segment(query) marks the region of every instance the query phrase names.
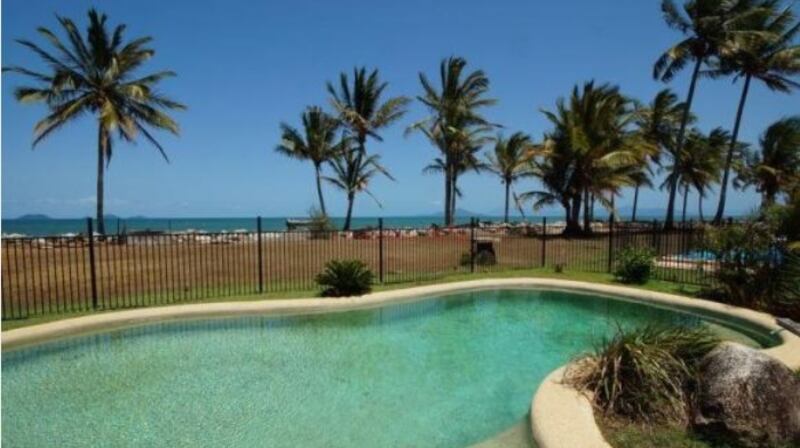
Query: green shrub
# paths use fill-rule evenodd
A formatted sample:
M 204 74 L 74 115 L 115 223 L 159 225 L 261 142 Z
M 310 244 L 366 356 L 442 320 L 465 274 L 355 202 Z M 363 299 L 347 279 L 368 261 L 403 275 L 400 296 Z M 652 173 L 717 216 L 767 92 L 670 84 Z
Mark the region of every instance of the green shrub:
M 782 221 L 774 219 L 775 215 L 766 214 L 759 219 L 749 219 L 740 223 L 716 228 L 710 227 L 706 229 L 704 240 L 705 248 L 714 254 L 718 262 L 714 275 L 714 284 L 702 292 L 705 297 L 735 305 L 764 310 L 794 318 L 800 318 L 800 255 L 787 248 L 781 229 Z
M 496 265 L 496 256 L 491 252 L 487 250 L 476 252 L 475 257 L 475 266 L 491 266 Z M 467 266 L 471 265 L 471 254 L 468 252 L 466 252 L 461 254 L 460 263 L 461 266 Z
M 311 239 L 330 239 L 331 235 L 336 229 L 328 216 L 314 207 L 309 210 L 309 217 L 310 223 L 309 230 Z
M 654 266 L 654 254 L 652 250 L 646 248 L 626 247 L 617 253 L 614 275 L 617 280 L 623 283 L 632 284 L 645 284 L 649 279 Z
M 316 279 L 317 284 L 322 288 L 321 295 L 327 297 L 340 297 L 362 295 L 370 292 L 374 276 L 365 263 L 359 260 L 332 260 L 327 263 L 323 272 L 318 275 Z
M 695 377 L 700 359 L 720 342 L 705 326 L 694 328 L 645 326 L 627 331 L 620 329 L 613 338 L 604 340 L 592 356 L 572 364 L 567 373 L 567 382 L 578 389 L 592 393 L 593 404 L 604 413 L 643 422 L 666 421 L 685 421 L 690 388 Z

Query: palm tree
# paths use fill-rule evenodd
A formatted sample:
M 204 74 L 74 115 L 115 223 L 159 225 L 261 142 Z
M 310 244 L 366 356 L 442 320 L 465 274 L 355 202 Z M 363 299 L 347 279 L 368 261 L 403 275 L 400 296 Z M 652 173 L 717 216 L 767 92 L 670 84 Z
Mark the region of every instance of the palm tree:
M 466 60 L 458 57 L 450 57 L 440 62 L 440 87 L 438 91 L 423 73 L 418 74 L 424 91 L 423 95 L 417 97 L 431 112 L 430 116 L 409 127 L 408 131 L 421 130 L 441 153 L 445 177 L 445 194 L 444 209 L 445 225 L 452 225 L 455 211 L 455 193 L 459 171 L 458 166 L 474 152 L 478 140 L 477 136 L 491 129 L 493 125 L 480 115 L 478 109 L 495 104 L 496 100 L 485 97 L 489 88 L 489 79 L 480 69 L 465 75 Z
M 496 139 L 494 149 L 494 153 L 487 155 L 487 169 L 498 176 L 505 187 L 504 216 L 504 222 L 508 224 L 509 218 L 509 207 L 512 184 L 525 174 L 525 167 L 533 155 L 531 148 L 532 143 L 529 136 L 521 132 L 516 132 L 507 139 L 503 138 L 500 134 Z
M 382 142 L 379 131 L 400 119 L 406 112 L 406 108 L 410 100 L 404 96 L 392 97 L 381 103 L 382 96 L 389 83 L 380 81 L 377 68 L 367 74 L 365 67 L 353 69 L 353 82 L 351 87 L 346 73 L 340 73 L 339 88 L 328 82 L 327 89 L 331 97 L 331 104 L 339 115 L 342 122 L 348 129 L 356 142 L 362 158 L 366 155 L 366 142 L 368 136 Z
M 282 142 L 276 147 L 276 151 L 287 156 L 301 160 L 308 160 L 312 162 L 315 172 L 317 192 L 321 211 L 323 215 L 327 215 L 322 189 L 321 180 L 322 166 L 335 156 L 336 145 L 334 142 L 339 124 L 338 120 L 327 114 L 320 107 L 310 106 L 302 113 L 303 134 L 295 128 L 285 123 L 280 124 Z
M 771 124 L 759 139 L 761 149 L 760 154 L 748 154 L 742 172 L 739 176 L 739 180 L 746 186 L 755 186 L 762 196 L 762 209 L 774 204 L 778 195 L 783 194 L 789 196 L 792 191 L 800 182 L 800 115 L 788 117 Z
M 346 193 L 348 204 L 343 230 L 348 231 L 351 227 L 352 211 L 356 194 L 364 192 L 374 199 L 380 207 L 381 204 L 368 188 L 371 180 L 379 174 L 394 180 L 388 171 L 379 163 L 380 159 L 379 155 L 369 155 L 365 156 L 358 145 L 354 146 L 350 138 L 344 137 L 337 147 L 336 155 L 329 163 L 335 175 L 323 178 Z
M 556 128 L 547 135 L 543 151 L 538 152 L 540 157 L 553 160 L 544 163 L 540 161 L 534 163 L 533 174 L 538 175 L 566 175 L 566 185 L 556 179 L 542 180 L 551 195 L 546 195 L 541 192 L 529 192 L 525 197 L 536 198 L 540 205 L 557 201 L 569 208 L 565 233 L 577 233 L 581 231 L 580 221 L 581 205 L 584 204 L 584 232 L 591 232 L 589 197 L 594 196 L 601 205 L 613 212 L 613 200 L 623 186 L 635 186 L 634 173 L 641 168 L 643 148 L 653 146 L 650 142 L 629 129 L 635 117 L 629 107 L 630 101 L 620 94 L 618 88 L 606 84 L 596 87 L 593 82 L 586 82 L 580 90 L 577 85 L 573 90 L 568 103 L 559 98 L 555 112 L 542 111 Z
M 651 164 L 660 166 L 663 154 L 673 152 L 680 123 L 685 110 L 685 105 L 678 102 L 677 95 L 667 88 L 659 91 L 652 101 L 646 106 L 637 104 L 634 111 L 636 124 L 639 134 L 653 145 L 651 151 L 644 154 L 643 172 L 635 174 L 635 188 L 632 218 L 635 222 L 638 202 L 639 187 L 643 185 L 652 186 L 649 178 Z M 669 189 L 668 210 L 674 210 L 677 184 L 670 184 Z M 694 116 L 689 113 L 688 123 L 694 122 Z
M 679 189 L 683 190 L 682 222 L 686 220 L 686 215 L 688 195 L 691 189 L 695 189 L 699 196 L 699 206 L 702 211 L 702 200 L 710 186 L 719 181 L 723 150 L 729 138 L 729 133 L 721 128 L 716 128 L 707 136 L 697 129 L 693 129 L 687 136 L 683 151 L 678 157 L 673 156 L 671 164 L 664 168 L 668 174 L 662 184 L 662 188 L 668 188 L 673 184 L 677 184 Z
M 734 35 L 743 38 L 751 35 L 739 25 L 755 12 L 754 0 L 687 0 L 684 4 L 682 13 L 672 0 L 662 0 L 661 8 L 668 26 L 681 32 L 686 37 L 665 51 L 657 60 L 653 69 L 653 77 L 667 83 L 689 63 L 694 63 L 687 97 L 675 143 L 675 154 L 682 154 L 686 130 L 690 120 L 691 109 L 697 82 L 702 66 L 712 57 L 726 52 L 727 48 Z M 665 228 L 673 227 L 674 201 L 678 186 L 669 184 L 670 196 L 665 224 Z
M 727 188 L 743 112 L 752 78 L 760 81 L 771 90 L 790 94 L 792 88 L 799 88 L 800 84 L 791 78 L 800 74 L 800 45 L 792 44 L 800 29 L 800 23 L 796 19 L 791 4 L 781 11 L 777 11 L 778 1 L 765 1 L 764 6 L 766 12 L 756 15 L 751 15 L 746 28 L 764 33 L 760 37 L 743 40 L 734 50 L 721 58 L 710 74 L 714 77 L 734 73 L 736 78 L 743 77 L 744 81 L 729 147 L 726 158 L 717 211 L 714 220 L 715 225 L 721 223 L 724 217 Z
M 483 128 L 468 128 L 459 133 L 451 133 L 449 141 L 442 132 L 435 128 L 422 131 L 435 147 L 441 148 L 456 137 L 459 139 L 458 148 L 461 148 L 456 152 L 451 154 L 449 161 L 440 157 L 435 158 L 433 162 L 423 169 L 423 173 L 450 173 L 445 178 L 451 192 L 449 196 L 449 207 L 451 219 L 455 219 L 456 202 L 457 198 L 462 197 L 462 193 L 458 186 L 458 180 L 461 175 L 469 171 L 480 172 L 487 168 L 486 164 L 479 158 L 479 153 L 490 138 L 485 136 Z
M 41 26 L 37 31 L 55 48 L 55 54 L 26 39 L 16 41 L 33 51 L 46 63 L 50 72 L 40 72 L 17 66 L 5 67 L 3 71 L 15 72 L 27 76 L 38 84 L 15 89 L 15 98 L 21 102 L 41 102 L 47 105 L 49 112 L 34 128 L 34 147 L 55 131 L 86 113 L 96 115 L 98 124 L 97 161 L 97 189 L 96 204 L 97 232 L 105 234 L 103 215 L 104 199 L 104 169 L 111 159 L 114 133 L 123 141 L 133 142 L 140 134 L 158 149 L 164 159 L 168 161 L 165 151 L 151 133 L 152 129 L 165 130 L 177 136 L 179 129 L 178 124 L 163 110 L 184 110 L 185 106 L 159 93 L 156 88 L 160 80 L 175 76 L 173 71 L 161 71 L 142 76 L 136 74 L 138 68 L 154 55 L 155 51 L 147 46 L 153 38 L 143 37 L 124 42 L 125 25 L 117 25 L 110 34 L 106 27 L 107 16 L 91 8 L 88 13 L 89 23 L 85 37 L 80 32 L 74 22 L 68 18 L 56 17 L 70 42 L 66 46 L 55 33 Z

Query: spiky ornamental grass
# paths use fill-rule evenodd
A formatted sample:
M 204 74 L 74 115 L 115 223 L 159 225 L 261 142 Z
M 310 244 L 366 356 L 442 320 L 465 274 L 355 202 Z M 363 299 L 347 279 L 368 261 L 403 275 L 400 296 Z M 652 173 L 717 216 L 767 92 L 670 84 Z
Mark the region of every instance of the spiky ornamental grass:
M 664 420 L 682 422 L 686 420 L 691 387 L 700 359 L 719 343 L 719 339 L 705 327 L 669 327 L 648 325 L 643 327 L 627 330 L 620 328 L 612 338 L 604 340 L 591 356 L 572 364 L 567 371 L 566 382 L 579 390 L 590 393 L 594 406 L 606 414 L 627 418 L 635 421 L 650 422 Z

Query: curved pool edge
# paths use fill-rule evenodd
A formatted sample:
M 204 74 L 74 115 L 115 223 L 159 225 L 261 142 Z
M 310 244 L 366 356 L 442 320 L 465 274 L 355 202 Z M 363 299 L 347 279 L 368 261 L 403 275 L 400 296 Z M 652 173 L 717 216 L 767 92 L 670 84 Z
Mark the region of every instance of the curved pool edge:
M 4 351 L 70 336 L 170 320 L 226 317 L 257 314 L 266 315 L 316 314 L 374 308 L 391 304 L 416 301 L 434 295 L 473 290 L 521 287 L 543 287 L 598 294 L 745 323 L 777 336 L 780 343 L 762 351 L 795 369 L 800 368 L 800 338 L 777 325 L 774 317 L 768 314 L 704 300 L 622 286 L 590 283 L 567 280 L 538 278 L 514 278 L 510 279 L 486 279 L 408 288 L 373 293 L 365 296 L 335 299 L 317 298 L 188 304 L 117 311 L 66 319 L 2 332 L 0 336 L 0 345 Z M 532 398 L 530 415 L 533 437 L 540 448 L 584 446 L 589 447 L 609 447 L 595 421 L 591 404 L 585 396 L 561 383 L 565 365 L 549 374 L 539 387 Z

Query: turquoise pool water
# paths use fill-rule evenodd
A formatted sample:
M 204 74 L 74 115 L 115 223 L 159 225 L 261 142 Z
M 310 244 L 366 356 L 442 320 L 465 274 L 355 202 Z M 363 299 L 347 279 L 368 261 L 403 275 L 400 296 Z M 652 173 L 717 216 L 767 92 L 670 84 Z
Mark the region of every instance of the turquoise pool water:
M 64 340 L 2 354 L 2 445 L 11 447 L 146 446 L 193 447 L 197 446 L 276 447 L 460 447 L 488 439 L 526 416 L 533 392 L 547 373 L 593 346 L 597 338 L 612 334 L 618 323 L 625 326 L 656 322 L 678 325 L 706 325 L 699 318 L 636 304 L 558 291 L 500 290 L 463 293 L 372 310 L 303 317 L 253 317 L 157 324 Z M 739 333 L 724 331 L 725 337 L 755 343 Z

